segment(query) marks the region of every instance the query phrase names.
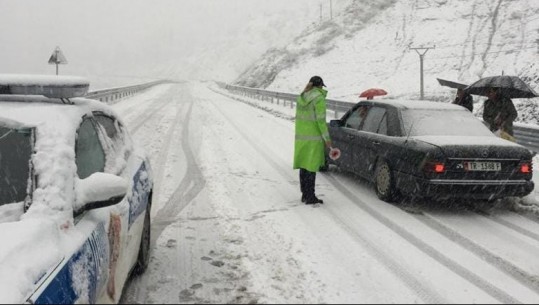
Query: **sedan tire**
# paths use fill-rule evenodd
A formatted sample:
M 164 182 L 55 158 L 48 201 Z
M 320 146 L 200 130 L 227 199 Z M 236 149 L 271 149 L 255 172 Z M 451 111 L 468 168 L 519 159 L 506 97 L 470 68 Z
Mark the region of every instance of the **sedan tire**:
M 388 163 L 384 160 L 379 160 L 376 165 L 374 181 L 375 190 L 378 197 L 382 200 L 388 202 L 393 202 L 396 198 L 396 194 L 395 183 L 393 173 Z

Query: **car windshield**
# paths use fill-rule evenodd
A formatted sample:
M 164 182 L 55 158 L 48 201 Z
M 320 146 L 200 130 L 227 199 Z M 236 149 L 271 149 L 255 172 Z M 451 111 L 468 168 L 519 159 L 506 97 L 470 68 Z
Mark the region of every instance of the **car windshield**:
M 13 129 L 0 126 L 0 206 L 6 204 L 24 201 L 27 195 L 27 188 L 30 176 L 30 160 L 32 152 L 32 134 L 31 129 L 26 128 L 22 129 Z
M 403 123 L 406 135 L 413 136 L 493 136 L 492 132 L 478 119 L 474 115 L 469 112 L 456 110 L 440 109 L 408 109 L 402 111 Z

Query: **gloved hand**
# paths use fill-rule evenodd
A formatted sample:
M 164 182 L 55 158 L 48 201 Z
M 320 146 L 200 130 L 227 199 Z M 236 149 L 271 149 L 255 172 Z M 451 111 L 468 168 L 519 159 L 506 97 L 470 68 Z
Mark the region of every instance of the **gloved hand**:
M 332 160 L 336 160 L 340 158 L 341 153 L 340 149 L 331 147 L 330 149 L 329 156 Z

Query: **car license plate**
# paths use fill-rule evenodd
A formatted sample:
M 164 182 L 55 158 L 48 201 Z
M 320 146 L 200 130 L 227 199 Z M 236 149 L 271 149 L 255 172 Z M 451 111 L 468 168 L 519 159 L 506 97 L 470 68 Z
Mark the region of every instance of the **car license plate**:
M 465 169 L 469 171 L 500 171 L 501 169 L 501 163 L 499 162 L 467 162 L 465 165 Z

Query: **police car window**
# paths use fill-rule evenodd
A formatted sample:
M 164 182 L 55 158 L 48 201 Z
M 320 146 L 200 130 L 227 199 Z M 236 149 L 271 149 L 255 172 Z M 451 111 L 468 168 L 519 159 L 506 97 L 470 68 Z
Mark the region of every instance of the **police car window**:
M 379 129 L 380 124 L 382 120 L 385 115 L 386 111 L 384 108 L 378 107 L 372 107 L 369 111 L 366 117 L 362 127 L 361 130 L 368 132 L 370 132 L 377 133 Z
M 92 121 L 88 118 L 86 118 L 79 128 L 76 145 L 76 158 L 77 172 L 80 179 L 84 179 L 96 172 L 103 172 L 105 165 L 105 155 L 96 130 Z
M 118 132 L 117 127 L 114 120 L 111 118 L 107 116 L 101 115 L 95 115 L 94 117 L 99 124 L 103 126 L 106 131 L 108 137 L 112 139 L 116 139 Z
M 4 127 L 0 127 L 0 206 L 9 203 L 21 202 L 25 200 L 27 195 L 27 187 L 31 173 L 30 166 L 30 162 L 33 149 L 32 136 L 32 129 L 13 129 Z

